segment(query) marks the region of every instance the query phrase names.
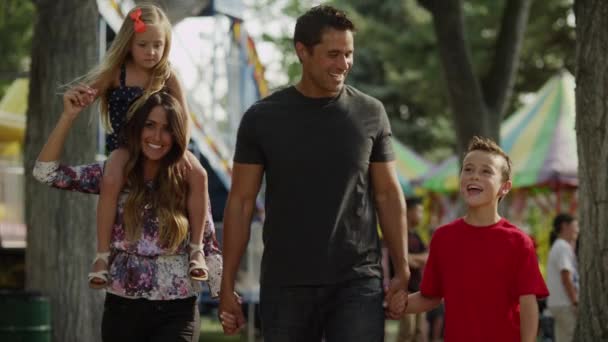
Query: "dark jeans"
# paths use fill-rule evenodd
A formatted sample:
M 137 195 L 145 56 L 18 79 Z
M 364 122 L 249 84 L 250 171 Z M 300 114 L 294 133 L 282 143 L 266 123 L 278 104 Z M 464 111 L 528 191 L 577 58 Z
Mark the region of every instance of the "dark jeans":
M 200 334 L 200 319 L 196 304 L 196 297 L 182 299 L 153 301 L 144 299 L 130 299 L 117 296 L 108 293 L 106 296 L 102 321 L 102 341 L 107 342 L 154 342 L 158 341 L 177 342 L 197 342 Z
M 362 278 L 339 284 L 328 286 L 283 287 L 262 286 L 260 296 L 260 308 L 263 334 L 265 342 L 317 342 L 323 339 L 328 342 L 382 342 L 384 338 L 384 318 L 382 281 L 378 278 Z

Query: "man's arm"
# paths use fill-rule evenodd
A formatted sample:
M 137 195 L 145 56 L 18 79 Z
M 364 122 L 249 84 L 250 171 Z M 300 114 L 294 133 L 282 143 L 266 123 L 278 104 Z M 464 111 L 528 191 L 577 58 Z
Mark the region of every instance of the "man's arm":
M 258 192 L 260 188 L 264 166 L 256 164 L 247 164 L 235 163 L 233 168 L 232 183 L 224 213 L 223 240 L 223 272 L 221 286 L 219 312 L 226 312 L 235 316 L 239 327 L 235 330 L 223 328 L 226 334 L 235 334 L 244 323 L 244 318 L 240 304 L 233 295 L 238 267 L 241 259 L 246 249 L 250 234 L 250 226 Z
M 520 309 L 520 334 L 522 342 L 532 342 L 536 341 L 536 337 L 538 332 L 538 328 L 539 312 L 536 296 L 532 294 L 524 295 L 519 297 Z
M 372 162 L 370 166 L 370 172 L 376 208 L 384 240 L 388 248 L 395 271 L 395 275 L 387 292 L 386 301 L 389 302 L 393 294 L 400 290 L 406 290 L 410 274 L 407 257 L 408 252 L 407 235 L 406 207 L 404 197 L 397 178 L 394 162 Z
M 573 306 L 577 306 L 578 305 L 577 292 L 574 283 L 572 279 L 571 273 L 568 269 L 564 269 L 560 271 L 561 280 L 562 284 L 563 284 L 567 294 Z

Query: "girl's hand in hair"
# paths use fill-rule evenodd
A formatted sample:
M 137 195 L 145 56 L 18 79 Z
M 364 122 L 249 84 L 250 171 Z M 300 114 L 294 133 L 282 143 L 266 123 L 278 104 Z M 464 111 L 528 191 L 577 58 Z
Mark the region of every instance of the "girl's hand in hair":
M 70 119 L 75 119 L 82 110 L 95 101 L 96 95 L 96 90 L 85 85 L 77 85 L 64 93 L 63 98 L 63 103 L 64 109 L 62 113 Z

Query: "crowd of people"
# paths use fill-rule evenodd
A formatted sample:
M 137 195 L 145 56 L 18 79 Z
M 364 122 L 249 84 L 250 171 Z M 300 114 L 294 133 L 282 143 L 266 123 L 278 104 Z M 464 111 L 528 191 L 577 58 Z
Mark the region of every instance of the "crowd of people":
M 512 188 L 512 164 L 508 155 L 491 139 L 474 136 L 464 156 L 460 176 L 460 194 L 467 208 L 464 216 L 436 229 L 428 246 L 417 232 L 424 208 L 420 198 L 405 199 L 397 178 L 388 116 L 381 102 L 344 82 L 353 66 L 355 24 L 340 10 L 323 4 L 312 8 L 298 18 L 292 43 L 302 68 L 300 81 L 256 102 L 244 113 L 237 134 L 231 187 L 225 209 L 222 253 L 217 242 L 209 202 L 206 171 L 187 148 L 191 127 L 186 100 L 179 81 L 168 60 L 171 43 L 171 25 L 161 9 L 152 5 L 140 5 L 130 11 L 102 62 L 88 74 L 76 80 L 63 95 L 63 112 L 39 155 L 33 173 L 37 180 L 59 189 L 99 194 L 97 252 L 89 279 L 90 286 L 107 290 L 101 332 L 103 341 L 198 341 L 200 324 L 196 301 L 203 280 L 209 284 L 212 296 L 219 298 L 219 319 L 226 335 L 237 334 L 245 324 L 241 300 L 234 290 L 237 272 L 250 236 L 250 226 L 258 193 L 265 178 L 265 214 L 260 286 L 260 315 L 264 341 L 384 341 L 386 318 L 399 320 L 399 341 L 536 341 L 539 318 L 538 300 L 548 296 L 547 306 L 554 318 L 556 342 L 571 341 L 576 314 L 578 286 L 576 256 L 577 220 L 566 213 L 555 218 L 555 241 L 550 251 L 546 286 L 530 236 L 498 214 L 498 204 Z M 106 140 L 107 161 L 72 167 L 61 163 L 61 152 L 72 125 L 82 111 L 97 101 L 108 132 Z

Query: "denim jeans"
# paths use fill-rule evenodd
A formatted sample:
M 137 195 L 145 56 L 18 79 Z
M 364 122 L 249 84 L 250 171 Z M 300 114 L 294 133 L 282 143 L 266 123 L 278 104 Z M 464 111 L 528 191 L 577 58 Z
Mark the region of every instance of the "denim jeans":
M 323 286 L 278 287 L 268 286 L 262 286 L 260 296 L 260 306 L 262 329 L 265 342 L 320 342 L 323 338 L 327 342 L 382 342 L 384 338 L 384 318 L 382 281 L 378 278 L 362 278 L 335 285 Z

